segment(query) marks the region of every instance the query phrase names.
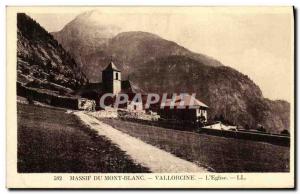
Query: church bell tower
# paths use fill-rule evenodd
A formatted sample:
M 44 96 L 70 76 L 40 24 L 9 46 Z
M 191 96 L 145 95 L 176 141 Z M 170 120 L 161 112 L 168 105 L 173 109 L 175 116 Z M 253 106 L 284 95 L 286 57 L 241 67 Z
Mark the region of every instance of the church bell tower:
M 115 65 L 112 61 L 111 61 L 102 73 L 102 82 L 104 90 L 107 93 L 117 94 L 121 92 L 121 72 Z

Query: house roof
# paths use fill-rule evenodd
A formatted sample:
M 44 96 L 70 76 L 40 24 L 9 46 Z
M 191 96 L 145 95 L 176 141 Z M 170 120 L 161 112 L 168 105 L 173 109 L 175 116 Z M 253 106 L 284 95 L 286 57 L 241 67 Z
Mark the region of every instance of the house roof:
M 170 106 L 178 107 L 182 106 L 187 107 L 187 106 L 198 107 L 203 107 L 208 108 L 208 106 L 202 102 L 196 99 L 195 97 L 188 94 L 183 94 L 185 95 L 178 95 L 173 99 L 167 99 L 164 106 L 167 107 L 172 107 Z
M 109 71 L 107 70 L 112 71 L 110 70 L 121 72 L 112 61 L 111 61 L 104 70 L 105 71 Z
M 204 128 L 209 129 L 224 130 L 228 130 L 235 129 L 236 131 L 237 127 L 238 126 L 228 125 L 221 122 L 217 122 L 217 123 L 203 127 Z

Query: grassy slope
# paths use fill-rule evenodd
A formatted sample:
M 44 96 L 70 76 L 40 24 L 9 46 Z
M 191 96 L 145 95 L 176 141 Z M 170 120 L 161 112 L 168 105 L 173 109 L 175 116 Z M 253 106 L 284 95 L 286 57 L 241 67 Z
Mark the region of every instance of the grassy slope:
M 177 156 L 187 160 L 192 161 L 200 165 L 209 167 L 216 172 L 285 172 L 289 171 L 289 147 L 283 147 L 261 142 L 257 142 L 245 140 L 241 140 L 230 138 L 226 138 L 201 134 L 192 133 L 174 130 L 145 125 L 112 119 L 100 119 L 104 122 L 128 134 L 167 151 Z
M 121 172 L 146 172 L 149 170 L 134 163 L 125 153 L 103 137 L 97 135 L 96 132 L 92 131 L 87 127 L 81 124 L 75 115 L 65 113 L 65 110 L 60 109 L 48 108 L 22 104 L 18 104 L 18 171 L 21 172 Z

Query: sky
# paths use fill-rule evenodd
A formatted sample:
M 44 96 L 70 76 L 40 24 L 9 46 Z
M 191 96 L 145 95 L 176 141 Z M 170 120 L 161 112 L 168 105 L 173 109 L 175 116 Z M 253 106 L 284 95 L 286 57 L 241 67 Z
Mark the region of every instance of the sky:
M 204 7 L 166 8 L 153 7 L 145 8 L 137 7 L 111 8 L 107 7 L 97 8 L 75 8 L 64 8 L 29 12 L 28 14 L 50 32 L 61 30 L 67 23 L 74 19 L 77 15 L 86 11 L 94 10 L 89 19 L 99 24 L 113 24 L 121 27 L 123 31 L 139 30 L 154 33 L 168 40 L 174 41 L 179 44 L 192 51 L 208 55 L 218 60 L 227 66 L 233 67 L 242 73 L 248 75 L 261 89 L 264 96 L 273 100 L 280 99 L 286 100 L 290 102 L 293 97 L 293 24 L 291 8 L 283 7 L 280 8 L 264 7 L 257 8 L 253 7 L 236 7 L 232 8 Z

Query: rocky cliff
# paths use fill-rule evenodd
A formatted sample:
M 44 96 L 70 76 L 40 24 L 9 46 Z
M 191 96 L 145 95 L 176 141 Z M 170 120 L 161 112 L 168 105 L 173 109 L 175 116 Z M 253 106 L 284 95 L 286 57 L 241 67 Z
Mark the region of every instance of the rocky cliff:
M 17 18 L 17 81 L 30 87 L 40 88 L 42 89 L 65 92 L 71 92 L 86 82 L 86 78 L 75 61 L 63 47 L 54 39 L 52 35 L 48 32 L 36 22 L 24 13 L 18 13 Z

